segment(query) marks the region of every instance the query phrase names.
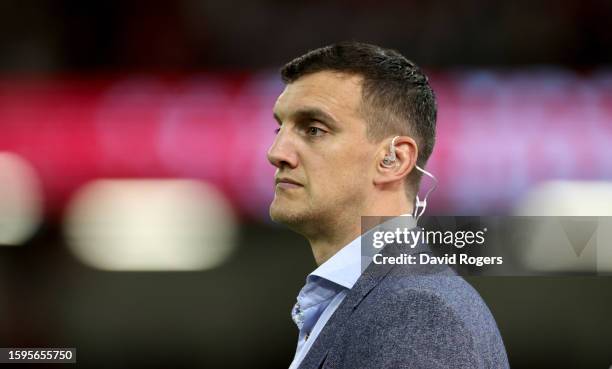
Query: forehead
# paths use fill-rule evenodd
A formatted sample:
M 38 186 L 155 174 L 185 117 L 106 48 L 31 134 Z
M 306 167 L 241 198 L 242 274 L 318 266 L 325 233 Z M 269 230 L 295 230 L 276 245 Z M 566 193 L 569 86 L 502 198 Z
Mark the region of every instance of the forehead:
M 334 116 L 357 117 L 361 102 L 362 80 L 360 76 L 329 71 L 324 71 L 306 75 L 293 82 L 288 84 L 285 89 L 278 98 L 274 107 L 274 114 L 282 119 L 290 116 L 294 111 L 302 109 L 314 108 L 322 110 L 327 113 Z

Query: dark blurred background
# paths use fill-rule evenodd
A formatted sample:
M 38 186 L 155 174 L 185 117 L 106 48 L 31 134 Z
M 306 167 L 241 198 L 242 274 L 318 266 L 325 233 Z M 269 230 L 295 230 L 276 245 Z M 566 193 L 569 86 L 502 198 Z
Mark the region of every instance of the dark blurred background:
M 283 87 L 276 73 L 282 64 L 308 50 L 341 40 L 354 39 L 397 49 L 426 69 L 439 101 L 438 141 L 428 167 L 440 180 L 440 187 L 432 196 L 429 214 L 514 215 L 612 215 L 612 1 L 368 1 L 46 1 L 2 1 L 0 7 L 0 246 L 0 347 L 77 347 L 78 367 L 152 368 L 287 368 L 297 344 L 297 330 L 290 318 L 290 310 L 307 274 L 316 267 L 306 240 L 267 220 L 267 206 L 272 198 L 272 169 L 264 155 L 273 138 L 272 104 Z M 612 364 L 612 278 L 569 275 L 565 277 L 470 277 L 469 282 L 479 291 L 496 317 L 513 368 L 609 368 Z
M 250 70 L 264 68 L 276 68 L 283 62 L 303 52 L 337 40 L 354 39 L 380 43 L 398 49 L 424 66 L 441 68 L 461 66 L 528 66 L 534 64 L 549 64 L 580 68 L 594 67 L 610 62 L 612 34 L 609 24 L 612 5 L 609 1 L 534 1 L 492 2 L 481 0 L 451 2 L 438 0 L 425 2 L 380 0 L 336 1 L 200 1 L 196 0 L 168 1 L 115 1 L 95 2 L 46 0 L 42 1 L 3 1 L 0 9 L 2 70 L 8 73 L 33 72 L 40 73 L 178 71 L 201 71 L 205 68 Z

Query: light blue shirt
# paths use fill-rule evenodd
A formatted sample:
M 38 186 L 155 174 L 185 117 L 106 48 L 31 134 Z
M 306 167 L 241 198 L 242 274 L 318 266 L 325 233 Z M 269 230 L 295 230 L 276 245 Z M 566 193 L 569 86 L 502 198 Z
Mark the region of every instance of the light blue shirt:
M 348 291 L 352 289 L 364 270 L 372 260 L 372 256 L 362 255 L 361 244 L 361 235 L 336 253 L 307 276 L 305 285 L 301 290 L 297 298 L 298 303 L 303 311 L 305 311 L 303 323 L 299 333 L 296 353 L 289 369 L 297 369 L 329 319 L 347 295 Z M 408 225 L 412 228 L 416 223 L 410 214 L 403 214 L 401 218 L 394 218 L 399 220 L 399 224 Z M 395 221 L 391 220 L 382 225 L 393 226 Z M 404 218 L 406 216 L 411 218 Z
M 324 326 L 361 275 L 361 247 L 360 236 L 339 251 L 307 276 L 305 285 L 301 290 L 297 298 L 298 302 L 303 310 L 312 309 L 304 321 L 303 326 L 299 333 L 296 353 L 289 369 L 297 369 Z

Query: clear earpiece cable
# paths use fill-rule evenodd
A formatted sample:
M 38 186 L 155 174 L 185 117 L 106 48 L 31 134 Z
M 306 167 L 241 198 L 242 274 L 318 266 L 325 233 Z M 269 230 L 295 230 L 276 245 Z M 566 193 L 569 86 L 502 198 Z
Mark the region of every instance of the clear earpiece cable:
M 438 184 L 438 180 L 434 175 L 427 171 L 421 168 L 417 164 L 416 169 L 423 173 L 425 175 L 431 178 L 434 182 L 433 186 L 427 191 L 422 202 L 417 193 L 416 198 L 414 209 L 413 218 L 414 216 L 417 223 L 418 223 L 419 218 L 423 215 L 426 209 L 427 205 L 427 200 L 431 193 L 437 188 Z M 418 210 L 421 209 L 421 211 Z

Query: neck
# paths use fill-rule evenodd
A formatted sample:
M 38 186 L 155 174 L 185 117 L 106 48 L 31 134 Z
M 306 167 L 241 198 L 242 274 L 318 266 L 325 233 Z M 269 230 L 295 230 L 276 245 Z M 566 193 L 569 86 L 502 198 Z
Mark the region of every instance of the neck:
M 413 207 L 404 194 L 392 198 L 382 199 L 378 201 L 369 201 L 365 202 L 367 206 L 358 213 L 351 217 L 335 222 L 327 229 L 319 229 L 311 235 L 305 235 L 309 242 L 317 265 L 321 265 L 354 239 L 358 237 L 362 234 L 362 221 L 361 216 L 375 217 L 392 216 L 398 216 L 404 214 L 411 214 Z
M 313 237 L 306 237 L 310 244 L 317 265 L 321 265 L 349 243 L 360 235 L 361 226 L 359 217 L 354 217 L 353 221 L 338 222 L 326 232 L 324 231 L 319 231 L 317 235 Z

